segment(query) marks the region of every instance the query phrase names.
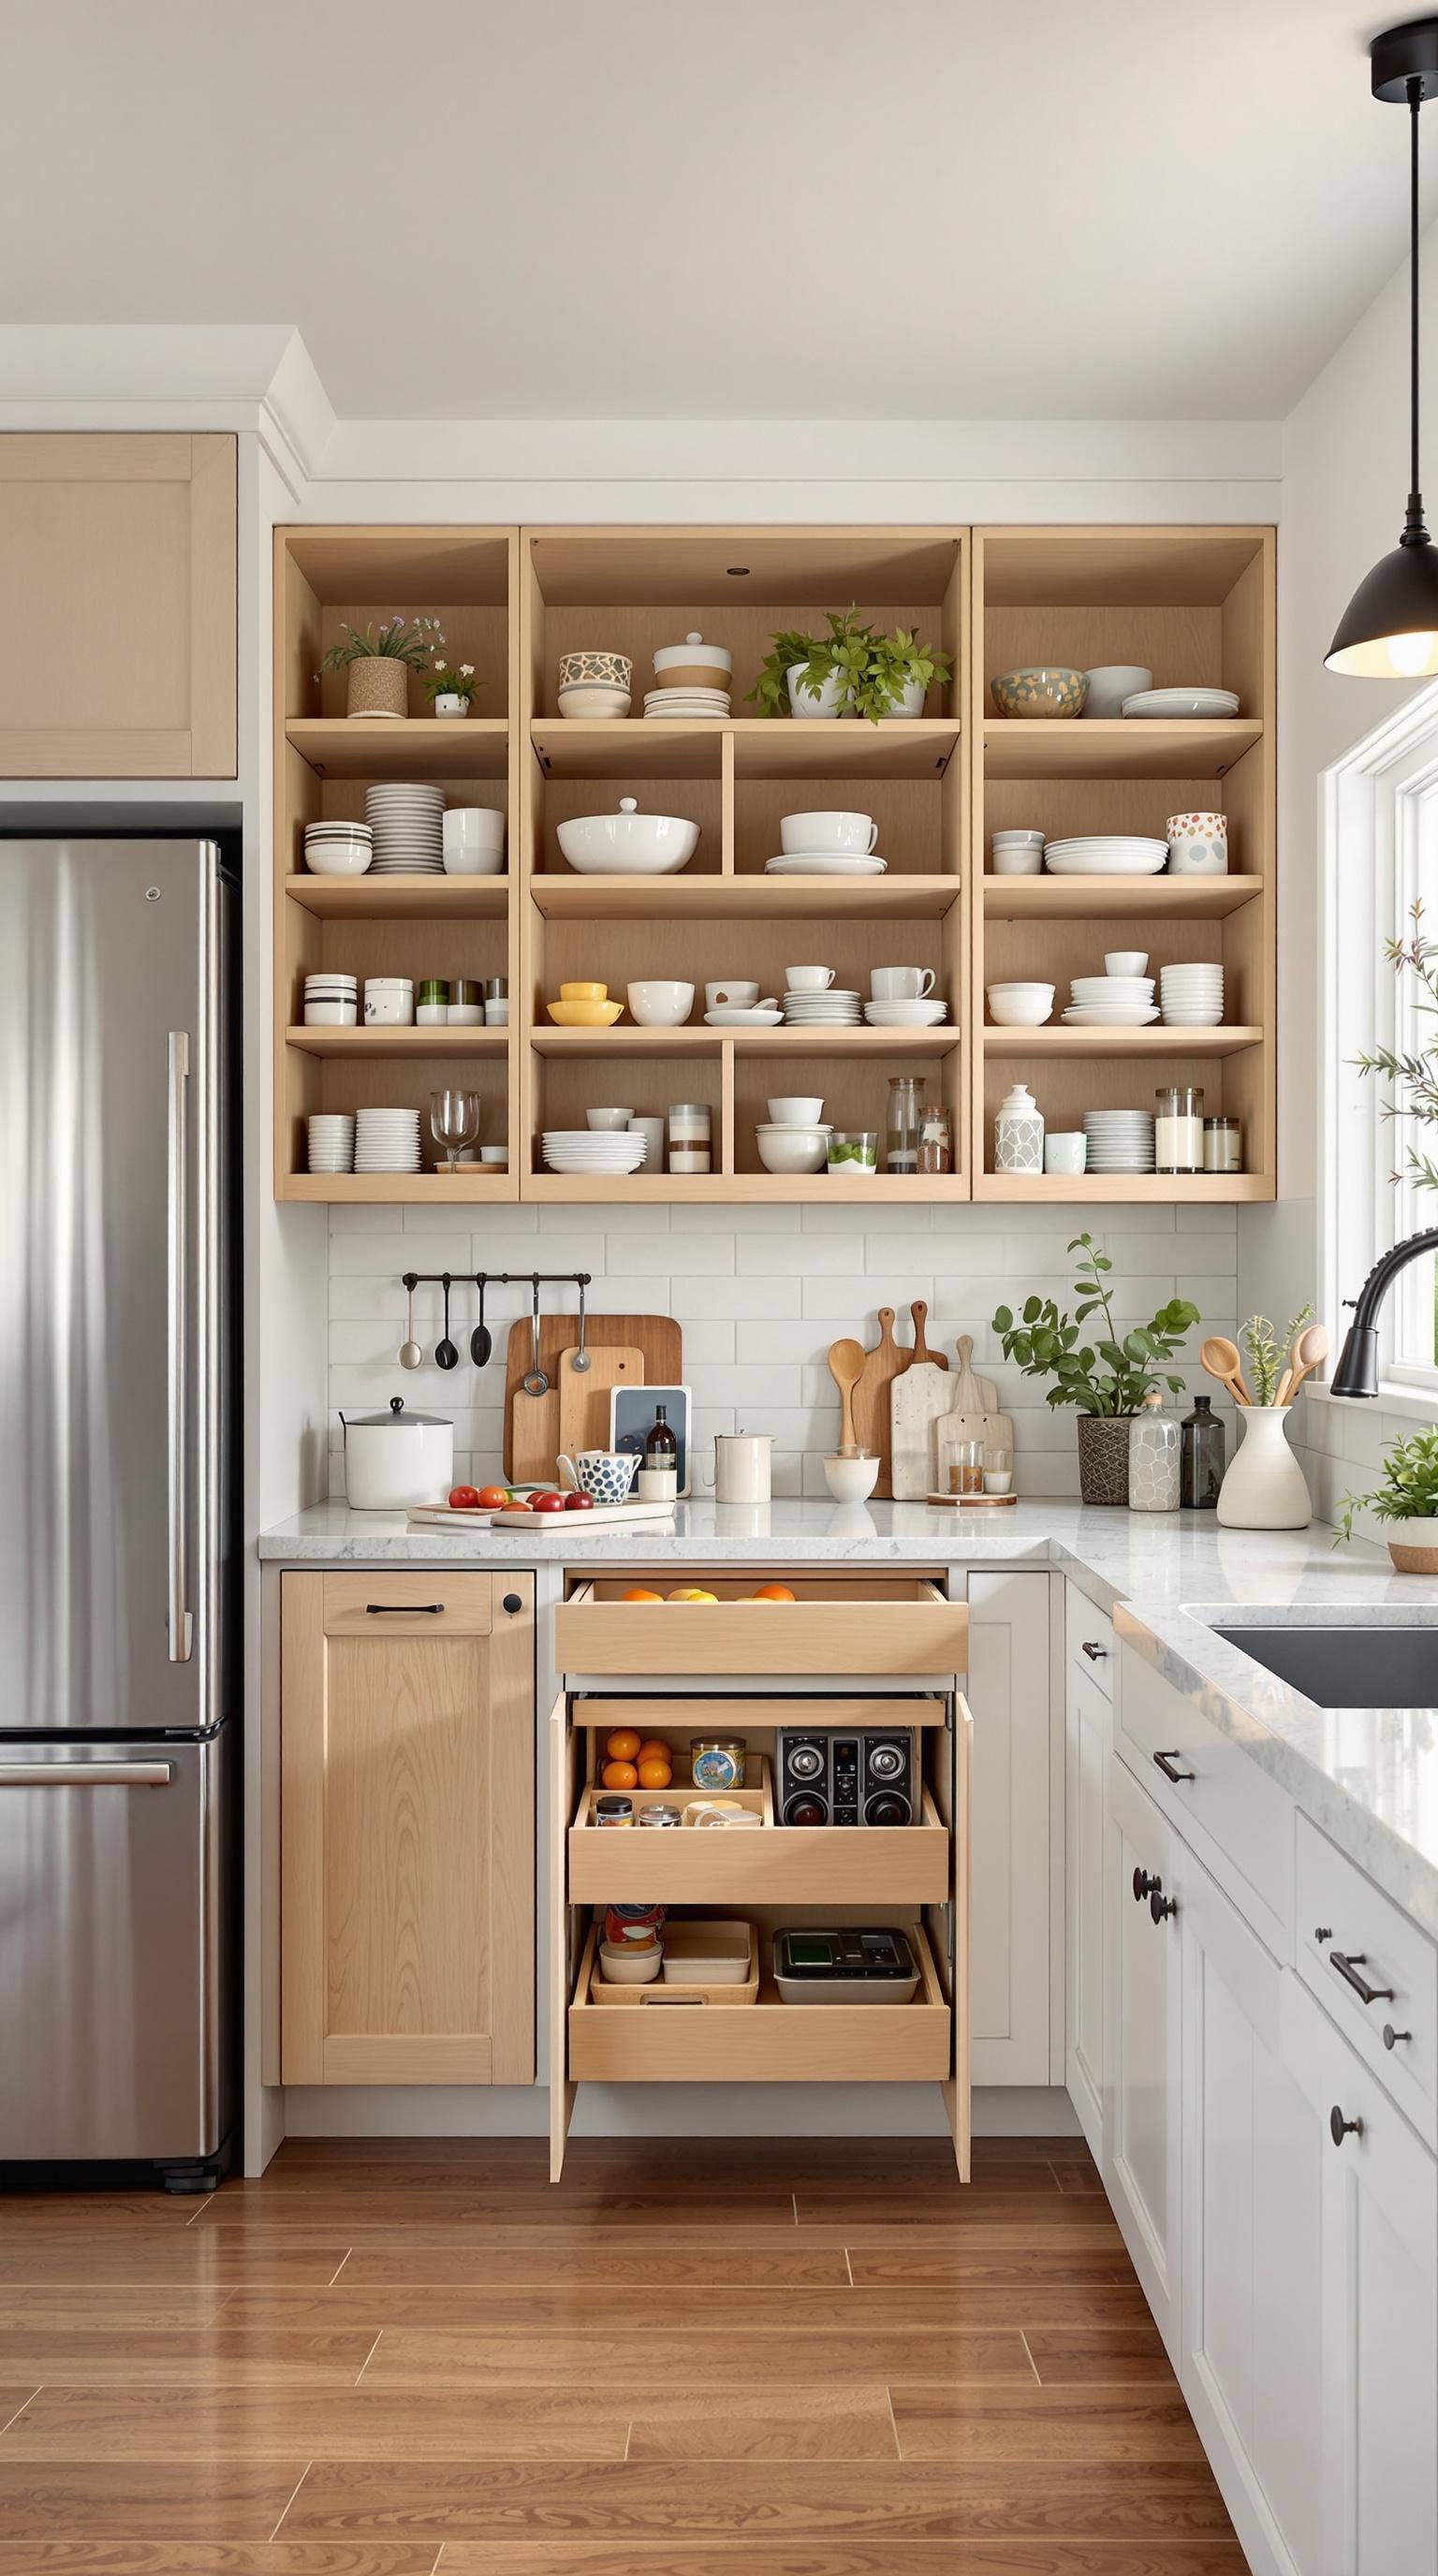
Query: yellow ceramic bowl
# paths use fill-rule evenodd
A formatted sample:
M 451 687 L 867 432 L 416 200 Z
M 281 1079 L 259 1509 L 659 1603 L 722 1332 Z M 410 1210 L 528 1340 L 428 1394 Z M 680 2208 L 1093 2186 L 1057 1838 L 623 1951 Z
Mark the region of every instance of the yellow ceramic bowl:
M 624 1005 L 618 1002 L 561 1000 L 546 1005 L 548 1015 L 557 1026 L 565 1027 L 608 1029 L 622 1016 Z
M 564 982 L 560 988 L 560 999 L 566 1002 L 587 1002 L 604 1003 L 608 997 L 607 983 L 592 981 Z

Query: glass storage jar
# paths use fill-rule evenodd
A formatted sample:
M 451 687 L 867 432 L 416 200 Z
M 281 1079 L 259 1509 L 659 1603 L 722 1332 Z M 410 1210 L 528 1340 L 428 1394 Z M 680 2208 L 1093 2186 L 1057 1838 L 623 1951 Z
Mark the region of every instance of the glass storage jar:
M 1167 1086 L 1156 1089 L 1155 1148 L 1155 1171 L 1162 1173 L 1197 1173 L 1203 1169 L 1203 1089 L 1184 1086 Z
M 907 1074 L 890 1077 L 886 1123 L 886 1144 L 885 1165 L 887 1172 L 911 1176 L 916 1175 L 919 1164 L 919 1152 L 925 1078 Z
M 1242 1170 L 1241 1122 L 1235 1117 L 1222 1116 L 1203 1119 L 1203 1170 L 1212 1173 L 1236 1173 Z

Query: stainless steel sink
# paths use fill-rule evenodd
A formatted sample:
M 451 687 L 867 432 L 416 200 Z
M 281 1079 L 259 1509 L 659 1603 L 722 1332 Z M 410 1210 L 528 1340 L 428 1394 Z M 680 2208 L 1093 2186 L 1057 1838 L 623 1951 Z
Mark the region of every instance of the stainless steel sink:
M 1225 1624 L 1213 1619 L 1206 1623 L 1219 1636 L 1321 1707 L 1438 1708 L 1438 1626 L 1373 1622 L 1361 1625 L 1313 1623 L 1274 1625 Z

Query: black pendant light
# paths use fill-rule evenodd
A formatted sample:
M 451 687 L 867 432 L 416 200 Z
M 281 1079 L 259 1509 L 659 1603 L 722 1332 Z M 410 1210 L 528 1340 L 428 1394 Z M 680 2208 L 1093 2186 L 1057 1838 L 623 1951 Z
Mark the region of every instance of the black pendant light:
M 1410 485 L 1405 522 L 1399 545 L 1376 564 L 1352 596 L 1325 657 L 1326 668 L 1345 674 L 1393 679 L 1438 675 L 1438 556 L 1425 525 L 1419 481 L 1419 242 L 1418 130 L 1422 102 L 1438 94 L 1438 18 L 1428 17 L 1385 32 L 1370 43 L 1372 91 L 1376 99 L 1408 107 L 1410 137 Z

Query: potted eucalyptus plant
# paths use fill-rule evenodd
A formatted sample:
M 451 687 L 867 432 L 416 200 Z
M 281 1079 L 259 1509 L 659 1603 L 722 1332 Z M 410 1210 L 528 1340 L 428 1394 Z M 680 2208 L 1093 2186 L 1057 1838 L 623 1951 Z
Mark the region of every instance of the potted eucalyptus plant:
M 1384 1454 L 1381 1485 L 1369 1493 L 1346 1496 L 1340 1509 L 1339 1527 L 1341 1539 L 1352 1541 L 1356 1513 L 1368 1508 L 1379 1521 L 1394 1525 L 1394 1533 L 1386 1539 L 1394 1569 L 1403 1573 L 1438 1575 L 1438 1429 L 1420 1430 L 1392 1444 Z
M 1162 1382 L 1175 1394 L 1185 1391 L 1186 1378 L 1165 1369 L 1186 1334 L 1200 1319 L 1196 1306 L 1176 1297 L 1157 1310 L 1149 1323 L 1120 1335 L 1112 1317 L 1109 1261 L 1086 1232 L 1069 1242 L 1068 1252 L 1077 1254 L 1074 1313 L 1071 1319 L 1052 1299 L 1030 1295 L 1017 1319 L 1009 1306 L 998 1307 L 992 1320 L 1006 1357 L 1026 1375 L 1054 1380 L 1046 1399 L 1050 1407 L 1077 1406 L 1080 1500 L 1090 1504 L 1127 1506 L 1130 1426 L 1150 1388 Z M 1081 1338 L 1084 1324 L 1097 1315 L 1100 1329 L 1092 1345 Z
M 427 661 L 445 646 L 438 618 L 407 617 L 400 611 L 376 625 L 370 620 L 362 632 L 347 623 L 341 625 L 341 639 L 322 656 L 321 670 L 348 670 L 348 717 L 391 720 L 405 717 L 408 709 L 408 674 L 424 672 Z
M 822 638 L 789 629 L 772 636 L 771 648 L 747 697 L 762 715 L 833 718 L 849 714 L 877 723 L 888 717 L 921 715 L 928 688 L 951 677 L 953 659 L 939 648 L 921 643 L 916 630 L 895 629 L 891 635 L 879 635 L 852 604 L 848 611 L 827 613 L 828 635 Z

